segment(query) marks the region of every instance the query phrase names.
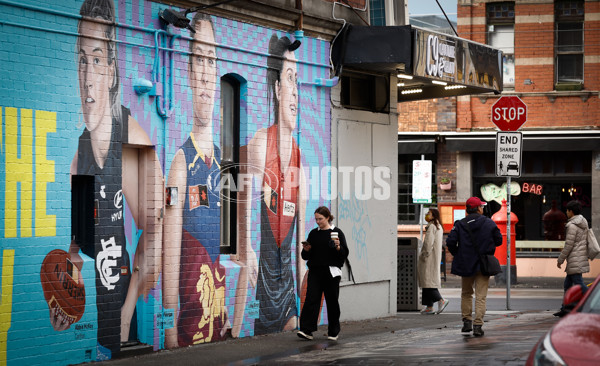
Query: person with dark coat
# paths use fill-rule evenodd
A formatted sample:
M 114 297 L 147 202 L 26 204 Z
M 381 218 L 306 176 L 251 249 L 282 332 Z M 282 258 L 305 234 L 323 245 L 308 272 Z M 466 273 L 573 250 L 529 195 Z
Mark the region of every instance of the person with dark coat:
M 464 219 L 456 221 L 453 228 L 447 237 L 446 244 L 453 257 L 451 273 L 462 277 L 461 292 L 461 309 L 463 324 L 462 332 L 467 333 L 473 331 L 473 336 L 483 336 L 484 332 L 482 328 L 486 307 L 486 300 L 489 283 L 489 277 L 482 274 L 480 270 L 480 263 L 479 254 L 494 254 L 496 247 L 502 245 L 503 238 L 495 222 L 483 215 L 483 207 L 487 204 L 476 197 L 470 197 L 466 203 L 466 209 L 467 215 Z M 475 320 L 472 316 L 473 300 L 472 299 L 475 292 Z
M 300 322 L 300 329 L 297 334 L 301 338 L 308 340 L 313 340 L 312 332 L 317 330 L 317 325 L 321 301 L 323 294 L 327 305 L 328 325 L 328 340 L 337 340 L 340 329 L 340 308 L 338 300 L 339 296 L 339 285 L 341 278 L 341 268 L 345 262 L 349 252 L 344 233 L 338 228 L 331 224 L 334 217 L 326 206 L 320 206 L 314 213 L 318 227 L 310 231 L 307 241 L 303 241 L 302 259 L 307 260 L 308 272 L 306 299 L 301 311 Z

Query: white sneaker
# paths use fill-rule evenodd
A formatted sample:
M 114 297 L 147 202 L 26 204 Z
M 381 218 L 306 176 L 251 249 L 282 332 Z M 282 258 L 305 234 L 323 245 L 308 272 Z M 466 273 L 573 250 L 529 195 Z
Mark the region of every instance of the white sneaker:
M 297 336 L 303 339 L 308 340 L 312 340 L 313 338 L 312 333 L 305 333 L 301 331 L 298 331 L 297 334 Z
M 443 299 L 439 301 L 438 302 L 438 309 L 437 314 L 439 314 L 443 312 L 448 305 L 449 304 L 449 300 L 445 300 Z
M 421 314 L 426 315 L 435 315 L 436 313 L 436 312 L 433 308 L 432 306 L 431 308 L 427 308 L 422 311 Z
M 337 341 L 339 336 L 340 335 L 336 336 L 332 336 L 328 335 L 327 338 L 328 340 Z

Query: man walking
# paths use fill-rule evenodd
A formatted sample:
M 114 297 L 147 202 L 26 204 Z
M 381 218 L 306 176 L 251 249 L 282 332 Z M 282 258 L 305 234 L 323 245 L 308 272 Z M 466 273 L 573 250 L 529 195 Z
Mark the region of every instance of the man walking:
M 466 202 L 466 211 L 467 215 L 464 219 L 456 221 L 446 241 L 447 248 L 453 256 L 451 273 L 462 277 L 461 306 L 463 325 L 462 332 L 467 333 L 473 331 L 473 336 L 484 336 L 482 328 L 486 307 L 486 299 L 490 277 L 482 274 L 480 270 L 479 254 L 494 254 L 496 247 L 502 245 L 502 236 L 496 224 L 490 218 L 483 216 L 483 206 L 487 205 L 477 197 L 471 197 Z M 473 300 L 472 299 L 475 292 L 475 320 L 472 316 Z
M 560 270 L 562 264 L 567 261 L 565 272 L 567 273 L 564 283 L 564 289 L 565 293 L 572 285 L 580 285 L 585 293 L 587 289 L 583 281 L 582 273 L 588 273 L 590 269 L 587 252 L 587 238 L 588 222 L 581 214 L 581 206 L 579 201 L 574 200 L 567 203 L 566 209 L 566 213 L 568 220 L 566 226 L 565 245 L 557 261 L 557 266 Z M 553 315 L 561 317 L 568 313 L 562 306 L 561 310 Z

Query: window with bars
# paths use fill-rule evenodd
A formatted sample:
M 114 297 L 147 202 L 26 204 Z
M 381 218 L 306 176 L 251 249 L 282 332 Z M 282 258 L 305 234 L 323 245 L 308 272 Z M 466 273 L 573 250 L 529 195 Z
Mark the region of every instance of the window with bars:
M 514 88 L 515 78 L 514 31 L 515 15 L 514 6 L 514 2 L 503 2 L 499 3 L 487 3 L 486 8 L 487 36 L 487 43 L 493 47 L 500 49 L 503 53 L 503 84 L 504 88 Z
M 412 192 L 413 160 L 421 160 L 421 155 L 414 154 L 416 155 L 399 155 L 398 160 L 398 224 L 418 224 L 419 220 L 419 204 L 414 204 L 413 201 Z M 436 182 L 436 164 L 435 155 L 427 154 L 423 156 L 425 160 L 432 160 L 432 182 Z M 432 184 L 432 205 L 437 204 L 436 189 L 435 184 Z
M 572 0 L 570 1 L 555 1 L 555 56 L 556 88 L 560 88 L 560 84 L 583 84 L 584 52 L 583 42 L 584 20 L 584 0 Z

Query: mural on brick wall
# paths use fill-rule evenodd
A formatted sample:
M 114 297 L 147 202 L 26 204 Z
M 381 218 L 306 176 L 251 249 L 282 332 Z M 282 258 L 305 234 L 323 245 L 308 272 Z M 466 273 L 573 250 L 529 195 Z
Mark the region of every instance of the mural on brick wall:
M 136 0 L 115 3 L 111 0 L 60 1 L 33 9 L 26 6 L 37 2 L 25 0 L 23 6 L 11 5 L 5 15 L 12 25 L 0 29 L 8 41 L 0 46 L 3 79 L 9 81 L 0 86 L 0 172 L 3 197 L 0 201 L 1 257 L 0 364 L 69 364 L 114 358 L 127 344 L 146 343 L 156 350 L 288 330 L 296 328 L 306 270 L 297 236 L 306 238 L 316 206 L 329 205 L 326 193 L 329 181 L 320 169 L 330 165 L 330 119 L 329 90 L 311 83 L 315 78 L 329 78 L 329 42 L 196 12 L 189 26 L 196 32 L 165 26 L 158 18 L 165 5 Z M 223 142 L 229 132 L 223 125 L 227 80 L 238 88 L 239 161 L 233 163 L 238 174 L 235 181 L 227 179 L 226 169 L 231 169 L 230 153 Z M 224 187 L 237 193 L 235 201 L 237 232 L 233 249 L 223 250 L 224 196 Z M 23 12 L 48 24 L 45 30 L 28 27 L 21 16 Z M 135 92 L 140 80 L 150 80 L 149 92 Z M 151 171 L 152 179 L 137 177 L 137 169 Z M 37 79 L 48 84 L 47 92 L 31 81 Z M 170 200 L 165 206 L 165 186 Z M 24 88 L 17 98 L 13 91 Z
M 259 315 L 255 322 L 255 334 L 263 334 L 275 331 L 290 330 L 295 328 L 297 319 L 296 293 L 294 283 L 292 252 L 296 251 L 298 259 L 302 249 L 300 243 L 293 236 L 297 215 L 305 215 L 304 193 L 300 188 L 305 183 L 301 168 L 301 152 L 293 136 L 296 125 L 298 106 L 298 85 L 296 60 L 294 52 L 300 45 L 299 41 L 292 42 L 288 37 L 273 35 L 269 43 L 269 56 L 267 62 L 267 83 L 270 106 L 272 106 L 272 123 L 269 127 L 258 130 L 247 145 L 248 164 L 258 171 L 256 182 L 262 191 L 260 203 L 261 237 L 258 249 L 260 254 L 256 287 L 256 298 L 259 303 Z M 298 272 L 303 279 L 304 264 L 299 259 Z M 303 220 L 298 230 L 304 233 Z

